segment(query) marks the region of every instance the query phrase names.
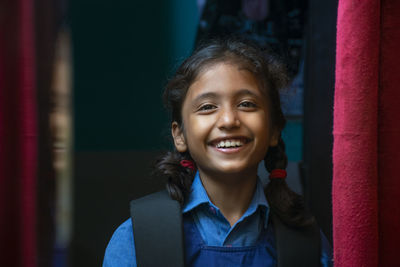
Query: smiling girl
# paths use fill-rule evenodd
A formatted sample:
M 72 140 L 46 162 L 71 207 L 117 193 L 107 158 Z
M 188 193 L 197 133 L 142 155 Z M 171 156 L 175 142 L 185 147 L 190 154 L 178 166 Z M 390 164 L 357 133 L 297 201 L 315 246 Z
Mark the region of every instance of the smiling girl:
M 285 124 L 285 119 L 280 106 L 279 90 L 286 85 L 287 79 L 284 69 L 280 63 L 254 46 L 234 39 L 212 41 L 202 46 L 180 66 L 164 92 L 164 99 L 167 107 L 171 113 L 171 130 L 176 150 L 165 155 L 157 164 L 157 173 L 168 179 L 167 188 L 170 197 L 181 204 L 183 221 L 186 266 L 277 266 L 278 261 L 273 215 L 286 226 L 301 231 L 315 224 L 313 217 L 307 214 L 301 197 L 289 189 L 285 181 L 287 161 L 284 143 L 281 137 L 281 132 Z M 128 220 L 116 230 L 106 250 L 103 266 L 137 266 L 132 220 Z M 321 247 L 316 266 L 331 266 L 330 248 L 325 238 L 321 233 Z M 271 180 L 264 189 L 257 175 L 258 165 L 263 159 Z

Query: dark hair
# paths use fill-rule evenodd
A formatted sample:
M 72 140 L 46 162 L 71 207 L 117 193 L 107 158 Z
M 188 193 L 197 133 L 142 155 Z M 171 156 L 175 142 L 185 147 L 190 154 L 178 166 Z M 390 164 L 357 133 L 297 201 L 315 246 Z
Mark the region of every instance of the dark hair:
M 174 77 L 168 82 L 163 96 L 165 105 L 170 112 L 172 122 L 177 122 L 182 128 L 182 106 L 189 88 L 198 76 L 209 66 L 220 63 L 228 63 L 235 64 L 251 72 L 257 80 L 261 89 L 266 91 L 269 99 L 272 124 L 279 132 L 284 128 L 286 121 L 281 109 L 280 102 L 279 90 L 287 85 L 288 80 L 285 68 L 275 57 L 265 51 L 261 51 L 258 47 L 246 41 L 237 39 L 216 39 L 203 44 L 188 58 L 178 68 Z M 288 188 L 285 179 L 272 179 L 265 188 L 265 194 L 271 209 L 283 222 L 289 225 L 299 227 L 308 225 L 313 222 L 313 218 L 306 215 L 303 198 Z M 167 189 L 171 197 L 182 204 L 190 192 L 192 182 L 196 171 L 181 166 L 180 161 L 184 159 L 191 160 L 190 153 L 180 153 L 175 150 L 161 157 L 156 164 L 156 174 L 167 178 Z M 284 142 L 280 136 L 277 146 L 269 148 L 265 159 L 265 167 L 270 172 L 274 169 L 287 169 L 287 159 Z

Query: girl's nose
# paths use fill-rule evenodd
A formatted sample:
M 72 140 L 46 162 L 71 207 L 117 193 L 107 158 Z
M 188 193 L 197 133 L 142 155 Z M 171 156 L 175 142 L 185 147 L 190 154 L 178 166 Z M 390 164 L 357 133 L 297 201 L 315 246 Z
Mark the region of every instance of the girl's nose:
M 229 129 L 236 128 L 240 126 L 240 120 L 239 120 L 237 112 L 234 109 L 230 108 L 225 108 L 227 109 L 223 109 L 220 111 L 220 115 L 218 119 L 217 125 L 219 129 Z

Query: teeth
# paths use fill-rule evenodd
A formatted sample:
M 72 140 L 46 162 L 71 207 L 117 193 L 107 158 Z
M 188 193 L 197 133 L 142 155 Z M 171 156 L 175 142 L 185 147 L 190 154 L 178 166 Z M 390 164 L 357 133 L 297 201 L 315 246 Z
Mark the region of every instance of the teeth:
M 243 143 L 239 140 L 228 140 L 224 141 L 220 141 L 217 145 L 218 148 L 223 148 L 227 147 L 225 148 L 234 147 L 239 147 L 243 145 Z

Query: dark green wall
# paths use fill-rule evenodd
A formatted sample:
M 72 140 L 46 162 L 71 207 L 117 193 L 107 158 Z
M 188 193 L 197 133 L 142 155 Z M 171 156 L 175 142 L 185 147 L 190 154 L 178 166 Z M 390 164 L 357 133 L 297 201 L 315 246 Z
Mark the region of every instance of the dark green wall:
M 162 187 L 165 182 L 149 179 L 152 162 L 161 149 L 170 148 L 169 135 L 169 123 L 162 105 L 161 94 L 168 78 L 181 60 L 191 52 L 194 40 L 197 23 L 197 13 L 195 1 L 177 0 L 159 1 L 83 0 L 85 1 L 71 0 L 70 5 L 70 15 L 73 43 L 73 53 L 74 83 L 73 91 L 74 111 L 74 197 L 73 234 L 68 266 L 100 266 L 107 243 L 116 227 L 129 217 L 129 200 L 138 197 Z
M 71 19 L 73 38 L 74 64 L 75 141 L 76 151 L 97 150 L 144 150 L 159 149 L 165 142 L 163 136 L 168 125 L 161 101 L 161 94 L 168 77 L 179 60 L 191 52 L 197 18 L 197 12 L 194 1 L 173 0 L 167 1 L 121 1 L 87 0 L 83 1 L 71 1 Z

